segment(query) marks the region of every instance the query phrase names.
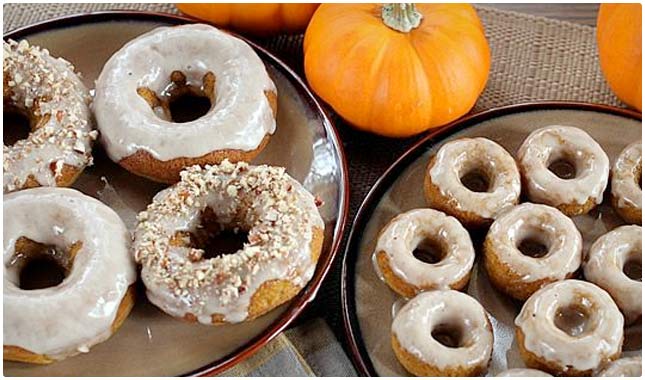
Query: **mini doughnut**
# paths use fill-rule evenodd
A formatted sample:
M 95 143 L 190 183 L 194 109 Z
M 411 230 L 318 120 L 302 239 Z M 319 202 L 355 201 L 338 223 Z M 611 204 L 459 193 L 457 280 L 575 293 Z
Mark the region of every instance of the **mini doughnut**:
M 551 375 L 545 372 L 538 370 L 527 368 L 516 368 L 512 369 L 509 369 L 500 373 L 495 376 L 497 377 L 552 377 Z
M 253 319 L 289 300 L 299 292 L 313 276 L 323 241 L 324 223 L 317 209 L 314 198 L 302 185 L 288 175 L 283 168 L 267 166 L 251 166 L 241 161 L 234 165 L 225 159 L 220 165 L 203 167 L 194 166 L 182 171 L 181 181 L 157 194 L 147 209 L 139 214 L 134 234 L 133 250 L 136 261 L 142 265 L 141 276 L 147 290 L 148 299 L 165 312 L 175 317 L 207 324 L 235 323 Z M 205 257 L 203 239 L 226 229 L 248 231 L 248 242 L 237 252 L 211 258 Z
M 608 183 L 609 160 L 607 155 L 596 141 L 584 131 L 578 128 L 567 126 L 554 125 L 541 128 L 534 131 L 527 137 L 518 150 L 518 163 L 522 176 L 524 188 L 528 197 L 532 202 L 546 204 L 557 208 L 565 214 L 569 216 L 584 214 L 603 201 L 603 193 Z M 563 173 L 567 178 L 560 178 L 549 168 L 561 164 L 570 167 L 570 172 Z
M 436 290 L 421 293 L 408 302 L 395 317 L 392 325 L 391 342 L 395 355 L 400 363 L 411 373 L 417 376 L 478 376 L 485 373 L 491 358 L 493 343 L 493 333 L 487 312 L 475 299 L 464 293 L 453 290 Z
M 617 159 L 612 169 L 611 185 L 612 203 L 613 207 L 622 218 L 629 223 L 638 224 L 642 224 L 642 191 L 641 187 L 642 171 L 642 144 L 640 141 L 628 145 L 621 153 Z
M 101 141 L 111 159 L 133 173 L 160 182 L 173 183 L 179 180 L 179 173 L 183 168 L 194 165 L 216 164 L 227 158 L 231 161 L 249 161 L 262 151 L 276 128 L 277 91 L 260 58 L 247 43 L 204 23 L 178 26 L 157 28 L 130 41 L 112 56 L 105 65 L 97 81 L 94 109 L 102 136 Z M 193 120 L 176 117 L 173 113 L 173 104 L 184 96 L 197 97 L 207 102 L 204 109 L 205 114 Z
M 553 207 L 528 203 L 524 203 L 501 215 L 491 226 L 484 241 L 484 266 L 491 282 L 496 288 L 517 299 L 524 300 L 545 284 L 572 277 L 581 264 L 582 258 L 582 237 L 572 220 Z
M 396 216 L 385 226 L 379 235 L 374 255 L 377 272 L 382 275 L 384 281 L 396 292 L 406 297 L 411 297 L 423 290 L 436 289 L 462 289 L 468 282 L 475 258 L 474 248 L 468 233 L 455 218 L 448 216 L 442 212 L 430 209 L 414 209 Z M 420 260 L 414 256 L 414 251 L 419 248 L 432 249 L 439 256 L 437 261 L 432 263 Z
M 597 376 L 602 377 L 642 377 L 642 359 L 639 355 L 638 357 L 627 357 L 616 360 L 610 363 L 607 367 L 597 374 Z
M 460 138 L 444 144 L 430 160 L 425 174 L 424 185 L 426 202 L 431 207 L 442 211 L 457 218 L 467 227 L 480 227 L 489 225 L 502 211 L 517 204 L 521 189 L 521 180 L 515 161 L 505 149 L 493 141 L 479 138 Z M 474 191 L 466 186 L 469 182 L 476 183 Z
M 12 40 L 3 43 L 3 93 L 4 113 L 15 113 L 24 115 L 29 121 L 31 131 L 28 137 L 17 141 L 11 146 L 3 145 L 3 193 L 28 188 L 42 186 L 68 186 L 72 184 L 85 167 L 92 163 L 91 144 L 97 136 L 97 132 L 92 130 L 90 111 L 88 105 L 91 99 L 88 91 L 74 71 L 74 67 L 64 59 L 52 57 L 47 50 L 31 45 L 25 40 L 18 42 Z
M 134 283 L 136 279 L 135 265 L 129 251 L 130 235 L 122 221 L 114 211 L 97 200 L 72 189 L 39 187 L 5 195 L 3 203 L 4 236 L 3 307 L 3 351 L 5 360 L 44 364 L 89 351 L 91 347 L 109 338 L 122 324 L 132 308 L 135 298 Z M 21 272 L 33 261 L 54 261 L 64 274 L 64 279 L 57 285 L 46 287 L 28 287 L 23 284 Z
M 608 293 L 594 284 L 578 280 L 564 280 L 547 285 L 536 292 L 526 301 L 515 321 L 516 335 L 521 356 L 527 366 L 561 376 L 589 376 L 598 368 L 620 356 L 623 339 L 623 317 Z
M 590 249 L 584 265 L 584 274 L 586 279 L 607 291 L 612 297 L 625 317 L 626 324 L 630 324 L 641 316 L 642 310 L 641 253 L 642 239 L 642 227 L 634 225 L 619 227 L 599 237 L 593 244 Z M 627 264 L 635 264 L 637 280 L 630 278 L 626 273 Z

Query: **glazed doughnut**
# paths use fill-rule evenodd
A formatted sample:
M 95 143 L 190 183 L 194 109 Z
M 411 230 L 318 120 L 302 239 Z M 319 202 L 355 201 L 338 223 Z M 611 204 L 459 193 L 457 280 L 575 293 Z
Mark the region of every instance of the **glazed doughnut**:
M 527 137 L 518 150 L 518 162 L 522 176 L 524 188 L 528 197 L 532 202 L 546 204 L 557 208 L 565 214 L 569 216 L 584 214 L 603 201 L 603 193 L 608 183 L 609 160 L 607 155 L 596 141 L 584 131 L 575 127 L 554 125 L 541 128 L 534 131 Z M 557 166 L 565 167 L 569 172 L 562 173 L 564 178 L 559 177 L 550 169 L 557 170 Z
M 433 208 L 440 210 L 459 219 L 467 227 L 480 227 L 489 225 L 502 211 L 518 203 L 521 189 L 521 181 L 517 166 L 511 155 L 501 146 L 489 139 L 479 138 L 460 138 L 444 144 L 435 155 L 431 157 L 426 172 L 424 182 L 425 197 L 428 205 Z M 466 186 L 469 182 L 478 183 L 473 190 Z
M 92 163 L 91 144 L 97 136 L 97 132 L 92 130 L 89 105 L 91 99 L 88 91 L 74 71 L 74 67 L 64 59 L 52 57 L 47 50 L 31 45 L 25 40 L 18 42 L 12 40 L 3 43 L 3 112 L 20 114 L 26 117 L 29 121 L 31 131 L 28 137 L 17 141 L 11 146 L 3 145 L 3 189 L 4 193 L 27 188 L 42 186 L 70 186 L 85 167 Z
M 517 339 L 521 356 L 527 366 L 545 371 L 554 375 L 569 376 L 589 376 L 599 367 L 620 356 L 623 339 L 623 316 L 608 293 L 594 284 L 578 280 L 564 280 L 547 285 L 536 292 L 526 301 L 515 321 Z
M 641 316 L 642 310 L 641 260 L 642 256 L 641 248 L 642 244 L 642 227 L 634 225 L 619 227 L 599 237 L 593 244 L 590 249 L 584 265 L 584 275 L 587 280 L 596 284 L 608 292 L 612 297 L 625 317 L 626 324 L 630 324 Z M 626 274 L 629 264 L 634 264 L 637 273 L 633 273 L 636 279 L 632 279 Z
M 516 368 L 512 369 L 509 369 L 500 373 L 495 376 L 497 377 L 552 377 L 551 375 L 545 372 L 539 370 L 527 368 Z
M 604 377 L 642 377 L 642 359 L 639 355 L 638 357 L 628 357 L 619 359 L 610 363 L 606 368 L 599 372 L 597 376 Z
M 263 149 L 276 129 L 277 91 L 261 60 L 251 47 L 243 41 L 208 25 L 194 24 L 155 29 L 132 40 L 112 56 L 105 65 L 97 81 L 94 109 L 102 136 L 101 141 L 111 159 L 133 173 L 161 182 L 173 183 L 179 180 L 179 173 L 183 168 L 197 164 L 201 165 L 220 163 L 225 157 L 232 161 L 249 161 Z M 204 115 L 194 120 L 178 119 L 173 113 L 173 103 L 186 95 L 199 98 L 207 102 Z
M 612 203 L 613 207 L 622 218 L 629 223 L 638 224 L 642 224 L 642 191 L 641 187 L 642 173 L 642 144 L 640 141 L 628 145 L 621 153 L 617 159 L 612 169 L 611 185 Z
M 401 214 L 392 219 L 383 229 L 379 235 L 374 255 L 377 271 L 393 290 L 406 297 L 411 297 L 420 291 L 432 289 L 462 289 L 468 282 L 475 258 L 474 248 L 468 233 L 455 218 L 448 216 L 442 212 L 430 209 L 414 209 Z M 419 248 L 433 251 L 435 262 L 422 261 L 413 254 Z
M 491 358 L 493 343 L 493 331 L 486 311 L 475 299 L 464 293 L 453 290 L 435 290 L 421 293 L 408 302 L 395 317 L 392 326 L 391 341 L 394 352 L 400 363 L 411 373 L 417 376 L 477 376 L 485 373 Z
M 114 211 L 97 200 L 72 189 L 39 187 L 5 195 L 3 203 L 4 241 L 3 304 L 4 308 L 3 327 L 4 360 L 44 364 L 88 351 L 93 346 L 109 338 L 122 324 L 133 306 L 135 295 L 133 284 L 136 279 L 135 265 L 129 252 L 130 236 L 123 222 Z M 55 263 L 64 273 L 64 279 L 57 285 L 46 287 L 25 287 L 22 273 L 29 264 L 37 260 Z
M 545 284 L 572 277 L 581 264 L 582 258 L 582 237 L 572 220 L 553 207 L 537 204 L 525 203 L 515 207 L 502 215 L 491 225 L 484 242 L 484 266 L 491 282 L 496 288 L 517 299 L 524 300 Z
M 136 261 L 142 264 L 141 276 L 147 290 L 148 299 L 165 312 L 175 317 L 207 324 L 235 323 L 253 319 L 289 300 L 303 288 L 313 275 L 323 240 L 324 225 L 313 196 L 281 168 L 263 165 L 254 167 L 240 161 L 234 165 L 225 159 L 220 165 L 203 167 L 194 166 L 182 171 L 181 181 L 156 195 L 146 211 L 140 213 L 134 235 L 133 249 Z M 248 232 L 248 242 L 237 252 L 212 258 L 205 257 L 203 235 L 238 229 Z

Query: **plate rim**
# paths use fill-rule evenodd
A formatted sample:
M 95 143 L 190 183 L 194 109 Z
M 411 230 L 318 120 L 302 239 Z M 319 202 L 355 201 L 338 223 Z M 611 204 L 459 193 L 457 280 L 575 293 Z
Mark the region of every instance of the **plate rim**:
M 360 376 L 374 377 L 379 376 L 365 347 L 356 313 L 354 280 L 355 276 L 355 264 L 359 253 L 358 250 L 363 231 L 382 196 L 398 177 L 402 170 L 424 153 L 426 149 L 434 145 L 434 140 L 448 136 L 490 119 L 517 113 L 545 110 L 575 110 L 604 113 L 624 117 L 642 122 L 642 113 L 629 109 L 602 104 L 570 101 L 534 101 L 496 107 L 465 116 L 453 122 L 429 132 L 414 143 L 391 164 L 378 178 L 372 186 L 363 200 L 352 222 L 341 264 L 341 302 L 344 337 L 349 348 L 350 358 Z
M 339 169 L 340 191 L 338 200 L 339 210 L 338 218 L 333 230 L 331 247 L 327 259 L 323 262 L 319 261 L 314 275 L 307 285 L 302 289 L 283 313 L 262 332 L 237 349 L 221 358 L 206 365 L 178 376 L 211 376 L 223 372 L 251 356 L 282 332 L 313 302 L 339 253 L 349 215 L 349 200 L 350 194 L 348 165 L 344 148 L 337 130 L 328 112 L 322 105 L 305 82 L 295 71 L 266 49 L 249 39 L 236 33 L 226 30 L 230 34 L 246 42 L 265 60 L 270 61 L 272 65 L 286 77 L 298 93 L 321 118 L 323 127 L 338 156 L 340 165 Z M 98 11 L 66 15 L 23 26 L 3 33 L 3 40 L 11 39 L 18 40 L 39 32 L 88 24 L 113 21 L 117 22 L 138 21 L 163 22 L 174 25 L 203 22 L 194 18 L 166 13 L 131 10 L 115 10 L 113 11 Z

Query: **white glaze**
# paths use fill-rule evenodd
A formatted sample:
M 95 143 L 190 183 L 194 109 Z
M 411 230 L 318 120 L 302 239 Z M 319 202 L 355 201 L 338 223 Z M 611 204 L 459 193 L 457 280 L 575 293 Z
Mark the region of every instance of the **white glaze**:
M 477 138 L 461 138 L 444 144 L 435 155 L 435 161 L 428 174 L 432 183 L 439 188 L 443 196 L 451 200 L 449 205 L 464 212 L 470 212 L 485 218 L 493 219 L 506 209 L 516 204 L 519 198 L 521 187 L 520 175 L 514 159 L 503 147 L 489 139 L 479 137 Z M 463 185 L 460 177 L 475 169 L 479 169 L 485 172 L 490 178 L 490 188 L 488 192 L 474 192 Z
M 401 279 L 419 289 L 448 289 L 454 284 L 459 282 L 469 274 L 474 262 L 475 254 L 469 234 L 455 218 L 433 209 L 414 209 L 398 215 L 389 223 L 379 236 L 374 254 L 383 251 L 389 260 L 390 269 Z M 446 257 L 434 264 L 421 261 L 414 257 L 413 250 L 426 238 L 431 238 L 441 245 Z
M 515 321 L 515 325 L 524 335 L 524 345 L 526 350 L 547 361 L 562 365 L 563 372 L 569 366 L 579 371 L 583 371 L 595 369 L 610 357 L 621 351 L 623 336 L 623 317 L 616 305 L 611 298 L 609 294 L 594 284 L 578 280 L 564 280 L 547 285 L 536 292 L 526 301 Z M 575 337 L 570 336 L 555 325 L 554 319 L 558 308 L 580 303 L 589 307 L 592 311 L 589 317 L 592 331 Z
M 256 149 L 265 136 L 274 132 L 276 125 L 272 110 L 264 92 L 276 92 L 276 87 L 269 77 L 261 60 L 249 45 L 243 41 L 213 27 L 202 24 L 194 24 L 171 27 L 160 27 L 138 37 L 129 42 L 111 57 L 105 65 L 97 81 L 94 108 L 99 128 L 102 134 L 102 143 L 111 159 L 118 162 L 140 150 L 145 150 L 158 160 L 165 161 L 180 157 L 199 157 L 214 151 L 229 149 L 248 151 Z M 178 69 L 186 75 L 188 84 L 201 85 L 202 77 L 211 70 L 216 76 L 215 94 L 216 98 L 215 105 L 203 116 L 191 122 L 175 123 L 161 118 L 136 91 L 140 87 L 147 87 L 158 94 L 163 92 L 169 82 L 170 74 Z
M 88 91 L 74 71 L 74 67 L 63 59 L 50 56 L 48 51 L 35 46 L 30 46 L 26 40 L 22 40 L 19 44 L 14 41 L 3 42 L 3 74 L 6 86 L 3 93 L 6 101 L 41 119 L 48 117 L 47 122 L 41 127 L 31 132 L 28 138 L 18 141 L 11 146 L 3 145 L 3 193 L 21 189 L 31 175 L 41 186 L 56 186 L 56 179 L 65 164 L 82 169 L 91 163 L 91 143 L 98 133 L 91 130 L 89 103 L 91 99 Z
M 561 280 L 578 269 L 582 260 L 582 237 L 572 220 L 555 208 L 546 205 L 523 203 L 513 208 L 496 219 L 487 233 L 486 242 L 491 249 L 485 253 L 495 255 L 500 262 L 505 264 L 517 277 L 528 283 L 546 279 Z M 547 254 L 538 258 L 525 255 L 517 248 L 524 239 L 533 239 L 543 244 L 548 250 Z
M 605 369 L 600 372 L 597 376 L 604 377 L 642 377 L 642 356 L 637 357 L 628 357 L 619 359 L 610 363 Z
M 642 190 L 639 184 L 639 179 L 635 176 L 642 171 L 642 144 L 640 141 L 631 144 L 624 148 L 617 159 L 612 169 L 611 192 L 617 201 L 618 208 L 629 207 L 642 210 Z
M 111 334 L 111 327 L 122 299 L 129 286 L 136 280 L 134 262 L 129 252 L 130 236 L 123 223 L 116 213 L 100 202 L 73 189 L 41 187 L 17 192 L 5 196 L 3 203 L 4 242 L 3 301 L 3 344 L 16 346 L 57 359 L 88 351 L 90 347 L 107 339 Z M 18 274 L 12 264 L 16 239 L 24 236 L 39 243 L 67 247 L 80 240 L 83 245 L 76 255 L 71 271 L 62 283 L 54 287 L 35 290 L 22 290 L 16 285 Z
M 193 166 L 182 172 L 182 181 L 156 195 L 146 211 L 139 214 L 139 223 L 136 228 L 133 249 L 136 260 L 142 264 L 141 276 L 146 287 L 149 300 L 170 315 L 181 318 L 190 313 L 202 323 L 211 324 L 213 314 L 222 315 L 227 323 L 243 322 L 247 317 L 251 298 L 264 282 L 277 279 L 286 280 L 301 288 L 313 277 L 316 264 L 312 257 L 311 246 L 314 228 L 324 229 L 324 224 L 315 204 L 314 197 L 281 168 L 266 166 L 251 166 L 242 162 L 233 165 L 226 159 L 221 165 L 205 167 Z M 190 260 L 191 256 L 201 257 L 204 250 L 180 246 L 169 245 L 169 240 L 179 231 L 192 231 L 200 220 L 200 214 L 207 207 L 211 207 L 222 227 L 248 229 L 248 242 L 238 252 L 209 259 Z
M 567 126 L 554 125 L 541 128 L 534 131 L 525 139 L 518 151 L 518 162 L 524 178 L 525 190 L 530 200 L 537 203 L 542 203 L 554 206 L 573 204 L 583 205 L 592 197 L 597 205 L 602 203 L 603 193 L 607 185 L 609 169 L 609 160 L 607 155 L 596 141 L 584 131 L 578 128 Z M 547 168 L 550 164 L 562 158 L 570 159 L 576 168 L 576 177 L 571 179 L 561 179 Z
M 435 290 L 421 293 L 408 302 L 395 317 L 392 326 L 392 333 L 398 340 L 402 348 L 420 360 L 441 370 L 459 367 L 487 366 L 492 352 L 493 334 L 485 309 L 472 297 L 464 293 L 453 290 Z M 456 324 L 461 325 L 466 343 L 463 347 L 451 348 L 447 347 L 435 340 L 431 334 L 434 328 L 442 324 Z
M 641 249 L 642 243 L 642 227 L 634 225 L 619 227 L 599 237 L 591 247 L 584 268 L 585 278 L 606 290 L 612 297 L 622 312 L 627 323 L 632 322 L 642 315 L 642 282 L 630 279 L 622 270 L 626 262 L 631 259 L 641 262 L 642 253 Z
M 552 377 L 551 375 L 545 372 L 539 370 L 528 368 L 512 368 L 514 369 L 509 369 L 500 373 L 495 376 L 497 377 Z

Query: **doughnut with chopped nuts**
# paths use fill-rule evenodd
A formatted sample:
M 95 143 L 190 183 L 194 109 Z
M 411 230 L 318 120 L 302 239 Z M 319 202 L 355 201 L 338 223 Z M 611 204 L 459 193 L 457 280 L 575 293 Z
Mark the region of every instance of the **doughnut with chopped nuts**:
M 204 23 L 178 26 L 157 28 L 130 41 L 112 56 L 105 65 L 97 81 L 94 108 L 103 146 L 111 159 L 132 173 L 163 183 L 178 182 L 180 170 L 193 165 L 217 164 L 227 157 L 231 162 L 251 160 L 263 150 L 276 128 L 277 90 L 261 59 L 247 43 Z
M 71 64 L 63 59 L 52 57 L 46 49 L 31 45 L 25 40 L 18 42 L 11 40 L 3 43 L 3 96 L 4 112 L 20 114 L 28 119 L 31 130 L 28 137 L 20 140 L 9 146 L 3 144 L 3 192 L 6 193 L 25 188 L 44 186 L 70 186 L 86 166 L 92 163 L 91 142 L 97 138 L 97 132 L 92 130 L 91 115 L 89 107 L 91 99 L 89 93 Z
M 313 276 L 323 241 L 324 223 L 317 209 L 314 198 L 303 186 L 287 174 L 284 168 L 263 165 L 255 167 L 243 162 L 232 163 L 226 159 L 220 165 L 200 167 L 195 165 L 181 172 L 181 181 L 157 194 L 147 209 L 139 214 L 134 234 L 133 250 L 135 259 L 142 266 L 141 277 L 146 287 L 149 300 L 171 316 L 205 324 L 236 323 L 253 319 L 266 313 L 295 296 Z M 205 258 L 204 229 L 208 235 L 224 230 L 237 230 L 248 231 L 248 240 L 238 252 Z

